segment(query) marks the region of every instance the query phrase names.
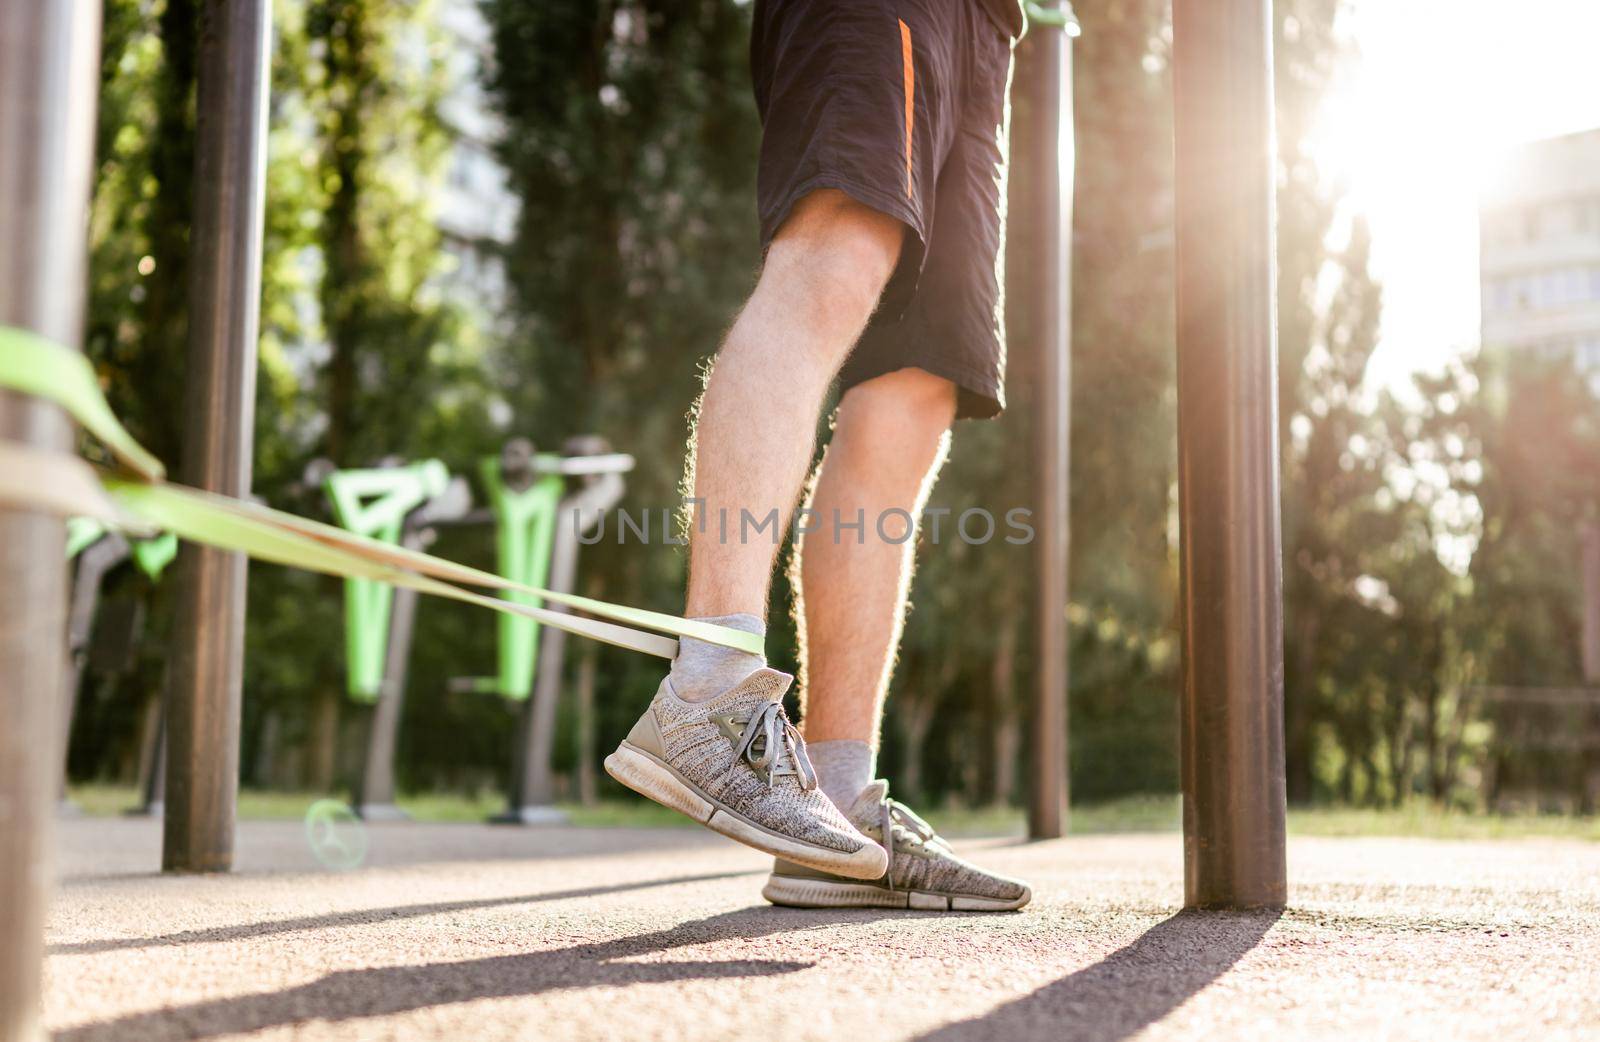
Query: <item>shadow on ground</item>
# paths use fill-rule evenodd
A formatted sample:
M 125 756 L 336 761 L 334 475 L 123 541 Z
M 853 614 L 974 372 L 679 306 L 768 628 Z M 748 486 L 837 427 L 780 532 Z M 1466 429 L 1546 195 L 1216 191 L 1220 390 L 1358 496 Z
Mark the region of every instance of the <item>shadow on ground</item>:
M 608 855 L 618 847 L 619 829 L 560 826 L 517 828 L 487 824 L 383 822 L 360 824 L 370 844 L 362 868 L 382 868 L 529 860 L 556 861 Z M 162 827 L 159 819 L 87 818 L 62 822 L 63 848 L 56 862 L 57 880 L 63 889 L 133 880 L 171 878 L 161 873 Z M 328 872 L 308 845 L 302 820 L 248 821 L 240 832 L 234 869 L 236 876 L 263 872 Z M 718 842 L 710 833 L 692 828 L 645 828 L 625 830 L 628 849 L 633 852 L 663 852 L 701 848 Z
M 556 990 L 707 979 L 773 976 L 808 969 L 810 962 L 753 959 L 635 962 L 626 960 L 681 947 L 737 939 L 752 939 L 843 922 L 861 922 L 905 912 L 817 912 L 776 909 L 763 905 L 685 923 L 672 928 L 606 942 L 578 945 L 557 950 L 451 962 L 335 972 L 310 983 L 276 992 L 238 996 L 142 1013 L 58 1031 L 52 1036 L 55 1042 L 126 1042 L 131 1039 L 152 1040 L 201 1039 L 260 1031 L 310 1020 L 335 1022 L 489 998 L 530 996 Z M 371 910 L 363 914 L 375 920 L 410 909 Z
M 231 926 L 186 931 L 150 937 L 113 938 L 48 946 L 47 955 L 85 955 L 128 949 L 202 943 L 233 942 L 286 933 L 365 925 L 403 919 L 498 907 L 587 898 L 665 886 L 731 879 L 761 874 L 754 871 L 703 874 L 531 894 L 421 904 L 379 909 L 358 909 L 343 913 L 239 924 Z
M 121 1042 L 128 1039 L 201 1039 L 260 1031 L 310 1020 L 337 1022 L 489 998 L 529 996 L 557 990 L 709 979 L 774 976 L 809 969 L 810 962 L 762 959 L 659 961 L 629 961 L 678 948 L 736 939 L 749 940 L 839 923 L 907 916 L 904 912 L 785 910 L 760 905 L 636 936 L 554 950 L 453 962 L 343 971 L 282 991 L 232 997 L 142 1013 L 56 1032 L 56 1042 Z M 921 1042 L 970 1042 L 974 1040 L 1123 1039 L 1157 1021 L 1216 980 L 1259 943 L 1278 918 L 1277 914 L 1179 913 L 1101 961 L 975 1019 L 953 1024 L 922 1036 Z M 502 904 L 595 895 L 725 876 L 717 875 L 660 880 L 544 895 L 378 909 L 137 940 L 97 942 L 56 949 L 91 953 L 138 945 L 225 941 L 285 932 L 343 926 Z
M 985 1016 L 952 1024 L 921 1036 L 917 1042 L 964 1042 L 1092 1039 L 1101 1042 L 1124 1039 L 1158 1021 L 1223 975 L 1261 941 L 1280 916 L 1278 912 L 1245 913 L 1181 912 L 1149 929 L 1133 942 L 1096 963 L 999 1007 Z

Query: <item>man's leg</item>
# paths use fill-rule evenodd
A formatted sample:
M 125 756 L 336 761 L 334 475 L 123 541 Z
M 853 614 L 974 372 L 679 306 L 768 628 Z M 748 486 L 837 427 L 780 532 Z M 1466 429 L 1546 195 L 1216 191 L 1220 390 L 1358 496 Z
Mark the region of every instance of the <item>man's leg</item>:
M 756 630 L 763 629 L 771 575 L 782 534 L 786 531 L 812 455 L 816 422 L 827 388 L 867 322 L 897 261 L 905 226 L 837 192 L 823 189 L 803 198 L 772 242 L 757 288 L 733 326 L 716 361 L 699 408 L 691 465 L 693 494 L 699 501 L 692 527 L 687 615 Z M 713 697 L 762 664 L 757 657 L 696 641 L 684 641 L 673 683 L 685 699 Z
M 846 809 L 872 779 L 882 706 L 896 655 L 912 573 L 918 519 L 944 459 L 957 403 L 955 385 L 918 368 L 906 368 L 858 384 L 845 394 L 810 505 L 817 517 L 798 548 L 797 612 L 802 641 L 803 729 L 825 793 Z M 864 521 L 862 529 L 839 527 L 849 525 Z
M 821 517 L 802 545 L 797 563 L 805 641 L 804 728 L 823 788 L 855 830 L 883 845 L 885 872 L 871 881 L 780 857 L 762 893 L 773 903 L 806 907 L 867 907 L 998 911 L 1022 908 L 1032 897 L 1027 884 L 964 862 L 930 825 L 889 795 L 886 781 L 870 779 L 881 699 L 893 664 L 911 571 L 915 520 L 942 455 L 952 416 L 989 417 L 1003 410 L 1004 341 L 1001 326 L 1006 97 L 1012 47 L 974 3 L 898 4 L 905 75 L 906 128 L 870 138 L 909 141 L 905 186 L 914 211 L 907 220 L 926 246 L 915 291 L 902 314 L 871 323 L 840 373 L 847 392 L 811 504 Z M 832 15 L 879 10 L 877 5 L 825 0 L 823 4 L 767 4 L 768 10 L 826 7 Z M 792 57 L 799 58 L 817 20 L 767 26 L 797 42 Z M 772 98 L 791 100 L 797 77 L 774 76 Z M 850 149 L 854 136 L 825 135 L 830 150 Z M 870 63 L 837 64 L 854 83 Z M 858 510 L 867 528 L 859 542 L 842 525 L 855 523 Z M 774 103 L 775 112 L 818 111 Z M 769 120 L 766 141 L 783 140 Z M 882 153 L 861 149 L 863 163 Z M 834 514 L 843 537 L 835 542 Z
M 798 564 L 806 678 L 803 725 L 824 793 L 859 831 L 883 844 L 888 859 L 884 874 L 871 882 L 778 859 L 762 893 L 775 904 L 805 907 L 877 907 L 966 911 L 1019 910 L 1032 899 L 1028 884 L 963 861 L 929 824 L 889 796 L 887 782 L 872 779 L 879 716 L 898 641 L 912 569 L 915 524 L 948 446 L 948 430 L 957 410 L 955 386 L 918 368 L 902 368 L 855 385 L 845 396 L 810 506 L 821 516 L 804 541 Z M 867 523 L 863 540 L 833 538 L 835 510 L 842 521 L 853 524 L 859 510 Z M 885 517 L 883 534 L 876 532 L 878 517 Z
M 786 530 L 812 450 L 817 416 L 828 384 L 859 336 L 897 262 L 904 226 L 833 191 L 812 193 L 796 206 L 774 238 L 755 292 L 726 339 L 702 399 L 691 466 L 699 516 L 692 528 L 688 614 L 760 632 L 779 536 Z M 810 869 L 858 880 L 880 879 L 889 868 L 889 850 L 869 838 L 821 792 L 799 735 L 784 713 L 782 699 L 793 677 L 764 667 L 763 657 L 684 638 L 671 670 L 643 715 L 605 764 L 608 773 L 627 786 L 729 837 Z M 768 522 L 767 531 L 745 539 L 744 517 Z

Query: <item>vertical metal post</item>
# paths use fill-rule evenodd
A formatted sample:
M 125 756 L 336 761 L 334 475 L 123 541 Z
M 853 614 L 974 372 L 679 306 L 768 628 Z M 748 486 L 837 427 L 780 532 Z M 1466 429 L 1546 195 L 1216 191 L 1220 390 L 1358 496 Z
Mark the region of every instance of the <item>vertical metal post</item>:
M 246 496 L 250 487 L 265 171 L 265 139 L 271 26 L 268 0 L 207 0 L 202 7 L 197 95 L 196 207 L 192 233 L 192 273 L 182 481 L 231 496 Z M 225 871 L 231 868 L 237 795 L 246 565 L 244 556 L 189 545 L 179 559 L 174 651 L 167 712 L 167 784 L 163 868 L 170 871 Z
M 1600 687 L 1600 522 L 1590 520 L 1580 527 L 1581 559 L 1581 595 L 1583 599 L 1581 618 L 1581 662 L 1585 684 L 1592 688 Z M 1580 764 L 1579 807 L 1582 812 L 1592 814 L 1600 803 L 1600 704 L 1592 703 L 1587 708 L 1583 739 L 1585 744 Z
M 85 283 L 86 234 L 98 76 L 99 5 L 71 0 L 0 4 L 0 323 L 28 329 L 74 347 L 80 342 Z M 49 882 L 48 844 L 59 766 L 54 756 L 63 673 L 67 575 L 64 522 L 35 512 L 0 507 L 0 1042 L 32 1042 L 43 1039 L 39 1003 L 43 927 Z M 0 438 L 48 449 L 71 450 L 71 429 L 60 409 L 34 399 L 0 391 Z
M 1033 713 L 1029 819 L 1030 839 L 1056 838 L 1066 833 L 1068 797 L 1068 592 L 1070 415 L 1070 263 L 1074 152 L 1070 36 L 1063 29 L 1039 28 L 1032 43 L 1031 97 L 1041 138 L 1035 147 L 1039 204 L 1028 220 L 1039 229 L 1039 253 L 1034 259 L 1037 299 L 1033 301 L 1040 354 L 1036 403 L 1036 452 L 1038 508 L 1035 550 L 1038 579 L 1036 591 L 1037 653 Z
M 520 712 L 516 748 L 513 755 L 513 783 L 507 811 L 496 820 L 516 824 L 561 823 L 566 816 L 554 806 L 554 781 L 550 763 L 558 703 L 563 680 L 566 632 L 548 625 L 541 630 L 534 690 Z M 578 510 L 564 503 L 558 508 L 547 587 L 557 592 L 570 593 L 574 588 L 580 532 Z M 561 605 L 550 605 L 551 611 L 566 611 Z
M 409 816 L 397 807 L 394 764 L 404 703 L 419 593 L 409 588 L 394 588 L 392 596 L 382 685 L 372 710 L 365 758 L 356 794 L 356 812 L 365 821 L 405 821 Z M 404 533 L 400 544 L 408 550 L 423 550 L 429 541 L 429 530 L 415 529 Z
M 1585 683 L 1591 686 L 1600 686 L 1600 522 L 1588 521 L 1580 527 L 1582 608 L 1581 615 L 1581 662 Z
M 131 816 L 162 817 L 165 812 L 165 757 L 166 743 L 165 739 L 166 725 L 163 705 L 158 703 L 154 710 L 154 719 L 150 723 L 149 730 L 140 755 L 140 780 L 141 804 L 125 812 Z
M 1197 908 L 1281 907 L 1286 901 L 1283 675 L 1275 311 L 1274 128 L 1271 0 L 1175 0 L 1173 12 L 1175 120 L 1178 448 L 1183 646 L 1181 740 L 1186 905 Z

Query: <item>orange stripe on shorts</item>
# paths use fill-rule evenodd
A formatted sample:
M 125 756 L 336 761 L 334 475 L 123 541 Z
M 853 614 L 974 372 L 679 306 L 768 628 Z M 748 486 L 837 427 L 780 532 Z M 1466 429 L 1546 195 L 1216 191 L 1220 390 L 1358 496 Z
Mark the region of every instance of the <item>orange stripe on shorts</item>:
M 906 190 L 909 199 L 913 194 L 913 161 L 914 95 L 914 70 L 911 31 L 909 27 L 903 20 L 899 20 L 902 44 L 905 105 L 905 144 Z

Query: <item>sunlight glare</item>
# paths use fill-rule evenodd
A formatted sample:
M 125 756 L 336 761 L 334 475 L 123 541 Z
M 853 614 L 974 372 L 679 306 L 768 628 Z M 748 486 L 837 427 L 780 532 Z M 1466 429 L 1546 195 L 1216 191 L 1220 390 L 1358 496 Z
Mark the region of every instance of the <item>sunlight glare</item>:
M 1384 285 L 1386 303 L 1379 346 L 1369 370 L 1369 384 L 1395 387 L 1412 371 L 1434 369 L 1478 341 L 1477 208 L 1479 195 L 1498 176 L 1507 147 L 1530 140 L 1600 126 L 1600 62 L 1593 61 L 1593 42 L 1600 37 L 1600 4 L 1592 0 L 1524 0 L 1510 14 L 1505 5 L 1484 0 L 1351 0 L 1340 25 L 1358 53 L 1305 143 L 1326 180 L 1345 187 L 1344 216 L 1364 215 L 1373 230 L 1373 271 Z

